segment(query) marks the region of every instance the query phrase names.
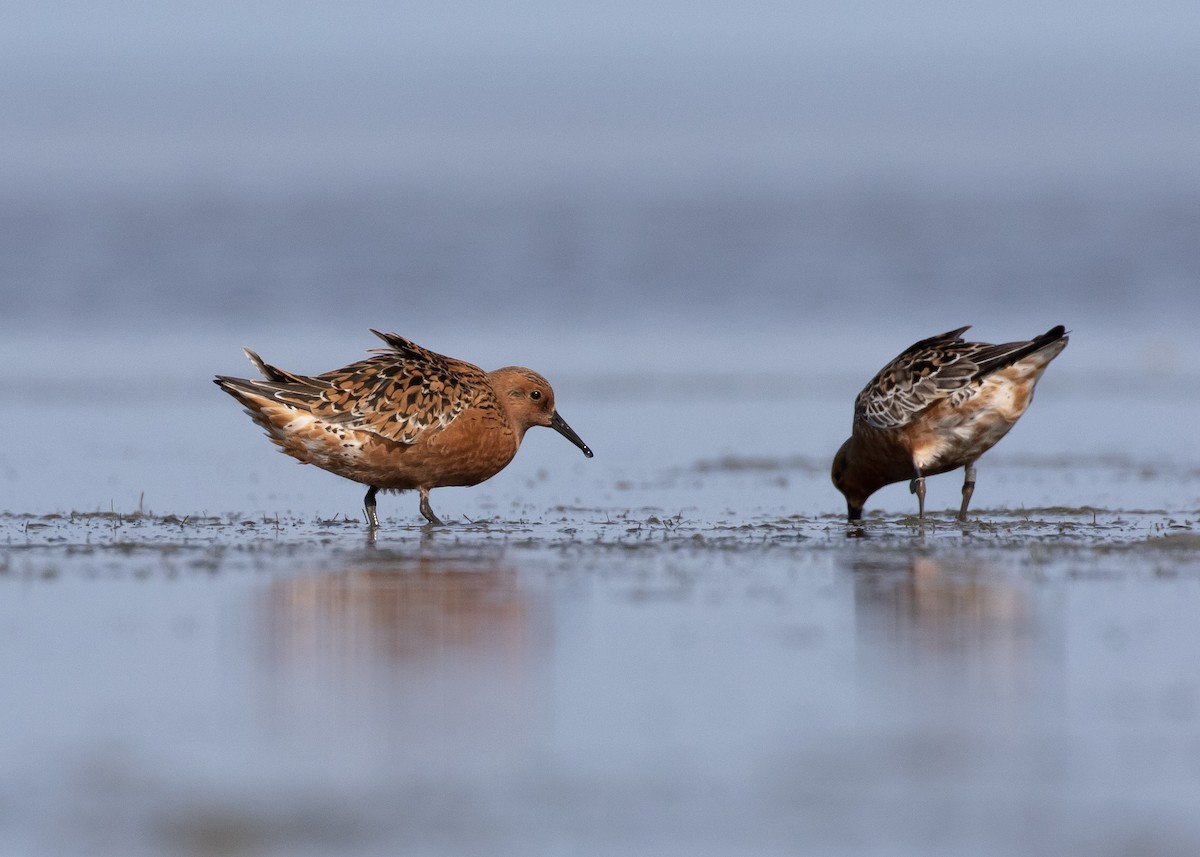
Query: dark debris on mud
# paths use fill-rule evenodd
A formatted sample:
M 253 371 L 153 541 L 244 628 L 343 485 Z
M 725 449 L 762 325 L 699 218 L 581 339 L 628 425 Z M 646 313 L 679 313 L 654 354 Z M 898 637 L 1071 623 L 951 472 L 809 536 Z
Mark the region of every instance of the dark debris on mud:
M 1103 560 L 1178 571 L 1200 569 L 1200 513 L 1090 508 L 981 509 L 966 524 L 955 521 L 951 512 L 935 513 L 924 519 L 876 515 L 852 526 L 836 515 L 763 516 L 749 519 L 698 520 L 679 510 L 555 507 L 543 519 L 467 519 L 439 529 L 415 523 L 388 521 L 374 534 L 353 517 L 311 518 L 271 515 L 192 515 L 101 512 L 43 515 L 0 513 L 0 574 L 50 578 L 74 568 L 93 574 L 172 574 L 285 568 L 353 555 L 392 562 L 431 557 L 508 554 L 525 559 L 543 557 L 578 567 L 646 559 L 703 565 L 710 558 L 799 557 L 827 552 L 855 560 L 874 556 L 884 562 L 923 555 L 1004 557 L 1004 561 L 1029 567 Z

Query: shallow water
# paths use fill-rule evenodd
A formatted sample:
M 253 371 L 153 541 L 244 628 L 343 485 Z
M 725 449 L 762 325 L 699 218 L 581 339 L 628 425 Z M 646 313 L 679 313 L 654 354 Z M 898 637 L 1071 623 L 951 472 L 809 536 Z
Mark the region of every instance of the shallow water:
M 1192 324 L 1200 308 L 1195 182 L 932 187 L 903 181 L 754 191 L 722 174 L 679 189 L 581 186 L 474 194 L 460 179 L 423 195 L 397 180 L 334 192 L 317 180 L 284 189 L 198 183 L 76 193 L 25 191 L 0 198 L 0 362 L 5 441 L 0 451 L 0 854 L 222 855 L 543 854 L 1192 854 L 1200 850 L 1200 675 L 1195 666 L 1200 570 L 1200 353 Z M 380 497 L 384 528 L 372 543 L 360 525 L 362 488 L 281 457 L 210 377 L 247 372 L 242 345 L 295 372 L 328 371 L 373 348 L 372 325 L 488 367 L 526 363 L 552 379 L 561 413 L 597 453 L 592 461 L 552 432 L 531 430 L 513 464 L 482 486 L 433 492 L 445 531 L 423 529 L 411 494 Z M 973 521 L 955 524 L 960 476 L 931 477 L 925 526 L 903 484 L 875 494 L 862 529 L 847 529 L 827 468 L 849 426 L 852 397 L 881 364 L 915 339 L 972 322 L 986 341 L 1029 336 L 1063 322 L 1073 333 L 1019 426 L 980 462 Z
M 867 318 L 849 348 L 835 321 L 765 324 L 680 314 L 675 324 L 604 331 L 562 321 L 571 334 L 511 339 L 509 326 L 478 323 L 423 342 L 491 366 L 524 361 L 552 376 L 562 413 L 597 453 L 590 461 L 552 432 L 531 430 L 515 462 L 483 486 L 434 491 L 433 506 L 451 527 L 422 529 L 412 494 L 381 496 L 382 532 L 370 543 L 361 525 L 362 488 L 282 457 L 208 378 L 244 370 L 243 343 L 296 371 L 324 371 L 372 345 L 366 331 L 283 322 L 255 332 L 166 321 L 189 306 L 149 313 L 145 329 L 73 329 L 69 338 L 33 325 L 0 341 L 5 363 L 27 368 L 4 379 L 10 442 L 0 449 L 5 505 L 0 532 L 0 853 L 113 855 L 654 854 L 1190 854 L 1200 848 L 1200 675 L 1195 666 L 1200 578 L 1200 446 L 1193 342 L 1180 330 L 1114 326 L 1081 309 L 1071 345 L 1045 376 L 1029 414 L 980 464 L 973 522 L 957 525 L 958 475 L 929 479 L 930 522 L 920 527 L 903 484 L 873 496 L 863 528 L 847 530 L 828 465 L 848 426 L 853 392 L 909 339 L 932 332 L 923 321 Z M 1058 320 L 983 313 L 981 334 L 1031 333 Z M 771 300 L 747 295 L 767 315 Z
M 516 522 L 504 515 L 435 531 L 395 522 L 370 541 L 357 521 L 235 516 L 180 518 L 108 513 L 0 517 L 5 552 L 0 577 L 0 676 L 6 689 L 0 732 L 6 775 L 0 783 L 0 849 L 6 853 L 275 854 L 495 853 L 838 854 L 1187 853 L 1199 844 L 1200 675 L 1195 668 L 1200 571 L 1200 513 L 1077 509 L 981 510 L 976 524 L 876 515 L 855 531 L 831 515 L 754 515 L 726 522 L 675 516 L 660 508 L 556 507 Z M 717 469 L 700 476 L 709 491 L 748 476 L 744 470 Z M 754 470 L 749 480 L 769 491 L 772 475 Z
M 531 431 L 514 463 L 485 485 L 432 493 L 446 530 L 422 529 L 412 494 L 381 496 L 384 530 L 370 543 L 360 523 L 362 488 L 281 457 L 208 377 L 244 369 L 237 347 L 252 344 L 286 367 L 317 372 L 358 356 L 371 342 L 365 332 L 270 325 L 254 335 L 201 326 L 172 331 L 75 330 L 68 342 L 34 326 L 0 343 L 7 364 L 32 367 L 5 381 L 6 416 L 20 441 L 0 449 L 6 504 L 0 535 L 0 854 L 164 855 L 603 854 L 1190 854 L 1200 847 L 1200 675 L 1195 666 L 1200 578 L 1200 445 L 1192 343 L 1181 334 L 1109 326 L 1084 313 L 1070 347 L 1046 375 L 1030 413 L 980 465 L 973 522 L 957 525 L 958 475 L 929 479 L 930 522 L 920 527 L 903 484 L 873 496 L 862 530 L 846 529 L 828 462 L 846 432 L 853 393 L 900 346 L 892 323 L 867 322 L 849 351 L 835 329 L 788 332 L 681 315 L 677 327 L 601 332 L 514 342 L 485 324 L 426 343 L 492 365 L 524 361 L 552 375 L 561 411 L 598 454 L 590 461 L 552 432 Z M 1024 319 L 987 316 L 985 330 L 1032 332 Z
M 1200 852 L 1200 533 L 1200 263 L 1196 4 L 882 4 L 649 2 L 504 5 L 209 3 L 180 6 L 23 2 L 0 30 L 0 818 L 0 857 L 34 855 L 688 855 L 1193 855 Z M 380 497 L 384 529 L 370 542 L 360 525 L 362 488 L 284 459 L 210 379 L 249 371 L 241 346 L 295 372 L 318 373 L 350 362 L 375 345 L 372 326 L 486 367 L 527 364 L 551 378 L 562 414 L 597 453 L 593 461 L 552 433 L 532 430 L 512 465 L 480 487 L 433 492 L 445 531 L 423 529 L 411 494 Z M 878 492 L 861 529 L 847 529 L 827 474 L 858 388 L 909 342 L 966 324 L 986 342 L 1030 337 L 1061 322 L 1073 333 L 1019 426 L 980 462 L 973 522 L 957 525 L 958 475 L 929 479 L 930 521 L 919 527 L 903 484 Z

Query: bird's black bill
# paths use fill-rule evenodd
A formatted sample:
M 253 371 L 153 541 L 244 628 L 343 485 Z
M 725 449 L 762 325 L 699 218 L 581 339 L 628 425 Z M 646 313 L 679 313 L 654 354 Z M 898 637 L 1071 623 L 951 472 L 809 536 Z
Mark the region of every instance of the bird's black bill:
M 593 457 L 593 453 L 585 443 L 557 412 L 555 412 L 549 426 L 562 435 L 583 451 L 584 455 L 589 458 Z

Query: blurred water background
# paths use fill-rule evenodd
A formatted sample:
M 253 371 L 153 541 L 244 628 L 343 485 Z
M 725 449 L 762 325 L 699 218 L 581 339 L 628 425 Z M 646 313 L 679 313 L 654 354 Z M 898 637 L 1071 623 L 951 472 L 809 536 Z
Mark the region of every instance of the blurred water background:
M 661 3 L 390 4 L 15 4 L 0 37 L 0 323 L 5 395 L 23 440 L 2 452 L 9 507 L 35 512 L 134 504 L 144 491 L 160 512 L 244 507 L 250 498 L 189 480 L 183 490 L 89 466 L 79 444 L 138 448 L 173 438 L 189 469 L 248 446 L 231 410 L 204 381 L 209 374 L 244 372 L 243 344 L 296 371 L 323 371 L 360 356 L 375 326 L 484 365 L 531 364 L 560 385 L 564 414 L 588 391 L 606 397 L 605 414 L 634 400 L 707 397 L 702 435 L 673 452 L 830 455 L 847 428 L 850 397 L 881 364 L 915 339 L 970 322 L 984 340 L 1022 339 L 1062 322 L 1077 333 L 1050 379 L 1060 389 L 1035 409 L 1040 450 L 1196 459 L 1195 407 L 1200 267 L 1200 83 L 1193 39 L 1200 14 L 1188 2 L 1035 4 L 849 3 L 826 9 L 788 3 Z M 613 461 L 666 435 L 689 435 L 668 413 L 622 421 L 589 442 Z M 51 483 L 40 474 L 72 458 Z M 770 406 L 808 414 L 774 419 Z
M 1035 4 L 849 3 L 830 10 L 785 3 L 525 3 L 515 6 L 216 2 L 202 6 L 18 2 L 1 37 L 0 317 L 9 402 L 78 401 L 91 438 L 107 430 L 87 398 L 214 402 L 203 376 L 244 369 L 237 348 L 249 344 L 296 371 L 321 371 L 360 355 L 375 325 L 487 366 L 528 362 L 556 379 L 610 379 L 665 395 L 686 377 L 732 395 L 789 377 L 836 383 L 845 400 L 888 358 L 917 337 L 972 322 L 983 339 L 1023 338 L 1062 321 L 1078 333 L 1055 375 L 1140 397 L 1151 386 L 1176 399 L 1194 399 L 1200 220 L 1200 82 L 1192 39 L 1200 14 L 1188 2 Z M 788 450 L 826 455 L 843 429 L 789 426 Z M 9 506 L 48 511 L 51 501 L 31 492 L 25 454 L 9 449 L 5 464 L 29 499 Z M 1197 451 L 1190 433 L 1160 445 L 1161 425 L 1140 429 L 1153 453 Z M 148 436 L 172 431 L 155 410 L 134 404 Z M 84 493 L 57 502 L 93 505 L 112 499 Z M 1069 430 L 1077 440 L 1103 434 L 1108 425 Z M 187 504 L 187 495 L 167 492 L 162 503 Z M 37 433 L 66 440 L 54 422 Z M 771 420 L 747 411 L 738 423 Z
M 1062 322 L 1073 334 L 1022 424 L 980 465 L 978 507 L 1064 506 L 1186 514 L 1200 507 L 1200 54 L 1200 7 L 1186 0 L 945 3 L 646 2 L 315 2 L 97 3 L 15 0 L 0 27 L 0 510 L 19 515 L 126 512 L 327 518 L 359 513 L 360 488 L 283 459 L 209 379 L 249 371 L 242 345 L 295 372 L 323 372 L 361 356 L 379 327 L 486 367 L 530 364 L 555 383 L 560 410 L 598 454 L 593 462 L 549 432 L 532 432 L 514 465 L 483 487 L 434 492 L 443 518 L 533 519 L 575 508 L 682 515 L 705 526 L 840 512 L 824 468 L 849 428 L 852 396 L 883 363 L 914 340 L 968 323 L 982 340 L 1024 339 Z M 297 581 L 158 582 L 153 589 L 79 581 L 48 591 L 12 582 L 4 674 L 26 690 L 3 731 L 22 775 L 0 781 L 0 829 L 14 853 L 223 853 L 223 834 L 248 853 L 384 852 L 405 837 L 438 854 L 503 841 L 492 853 L 612 853 L 638 842 L 650 853 L 788 853 L 801 832 L 832 853 L 1026 853 L 1039 841 L 1093 853 L 1171 853 L 1198 839 L 1184 807 L 1194 797 L 1197 687 L 1179 653 L 1195 650 L 1191 581 L 1156 590 L 1041 588 L 1011 577 L 1021 560 L 955 558 L 934 607 L 887 574 L 918 577 L 920 556 L 865 561 L 848 555 L 749 562 L 798 609 L 766 643 L 756 635 L 764 608 L 749 584 L 711 617 L 687 598 L 664 640 L 662 611 L 612 581 L 754 573 L 716 556 L 636 562 L 493 556 L 484 540 L 486 599 L 516 599 L 520 621 L 463 607 L 474 643 L 399 632 L 410 613 L 365 620 L 354 605 L 326 621 L 350 634 L 342 729 L 315 727 L 329 702 L 327 650 L 277 662 L 262 648 L 292 648 L 314 605 L 344 602 L 304 591 L 358 580 L 364 558 L 315 553 Z M 293 827 L 329 781 L 399 803 L 433 786 L 408 828 L 368 801 L 283 839 L 193 818 L 190 807 L 247 803 L 269 831 Z M 480 693 L 498 707 L 527 679 L 536 738 L 456 745 L 477 724 L 442 725 L 446 711 Z M 427 680 L 430 650 L 450 665 L 428 710 L 387 682 Z M 1018 673 L 1020 712 L 960 691 Z M 523 639 L 508 678 L 488 685 L 497 640 Z M 79 680 L 76 645 L 93 649 L 95 674 L 132 676 L 115 687 Z M 412 591 L 458 604 L 460 579 L 431 575 Z M 379 510 L 395 524 L 416 521 L 415 499 L 388 495 Z M 372 623 L 426 654 L 379 655 Z M 931 508 L 956 506 L 957 477 L 931 481 Z M 413 762 L 388 724 L 398 710 L 414 744 L 433 742 Z M 912 509 L 902 485 L 871 501 L 894 515 Z M 620 700 L 651 713 L 664 698 L 670 718 L 630 721 Z M 798 696 L 800 686 L 833 698 L 832 716 Z M 363 585 L 411 606 L 386 575 Z M 1001 568 L 998 601 L 972 576 Z M 280 744 L 258 743 L 286 703 Z M 460 570 L 459 557 L 433 555 L 433 572 Z M 1065 579 L 1090 567 L 1087 558 L 1048 571 Z M 588 815 L 593 805 L 627 819 L 614 827 Z M 909 813 L 911 783 L 934 794 Z M 750 822 L 717 821 L 730 800 Z M 168 769 L 183 784 L 156 804 Z M 466 794 L 466 826 L 444 825 Z M 608 583 L 563 583 L 575 568 Z M 297 561 L 291 554 L 265 563 L 273 576 Z M 520 819 L 545 833 L 532 847 Z M 1149 676 L 1130 691 L 1119 673 Z M 680 744 L 659 741 L 682 721 Z M 524 776 L 515 798 L 501 780 Z

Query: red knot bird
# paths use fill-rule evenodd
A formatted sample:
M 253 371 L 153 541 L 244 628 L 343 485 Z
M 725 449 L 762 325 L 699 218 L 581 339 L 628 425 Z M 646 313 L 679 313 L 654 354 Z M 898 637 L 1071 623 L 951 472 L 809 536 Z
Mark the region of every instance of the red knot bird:
M 592 451 L 556 411 L 554 392 L 544 376 L 524 367 L 506 367 L 488 373 L 467 362 L 437 354 L 399 336 L 371 330 L 389 346 L 371 351 L 372 357 L 317 376 L 296 375 L 268 364 L 248 348 L 246 354 L 264 376 L 264 381 L 217 376 L 215 383 L 245 406 L 247 413 L 288 456 L 368 486 L 364 502 L 369 527 L 379 527 L 375 496 L 380 491 L 418 489 L 422 516 L 432 525 L 442 524 L 430 507 L 428 492 L 435 487 L 475 485 L 495 475 L 512 460 L 526 431 L 533 426 L 547 426 L 559 432 L 591 458 Z
M 849 521 L 860 520 L 866 500 L 881 487 L 908 479 L 919 504 L 919 517 L 924 518 L 925 477 L 964 467 L 965 473 L 958 519 L 965 522 L 976 479 L 975 462 L 1007 433 L 1028 408 L 1037 383 L 1047 366 L 1068 345 L 1067 331 L 1060 325 L 1029 341 L 996 344 L 965 342 L 962 337 L 968 326 L 914 343 L 885 367 L 864 387 L 855 400 L 852 433 L 835 455 L 832 467 L 832 482 L 846 498 Z

